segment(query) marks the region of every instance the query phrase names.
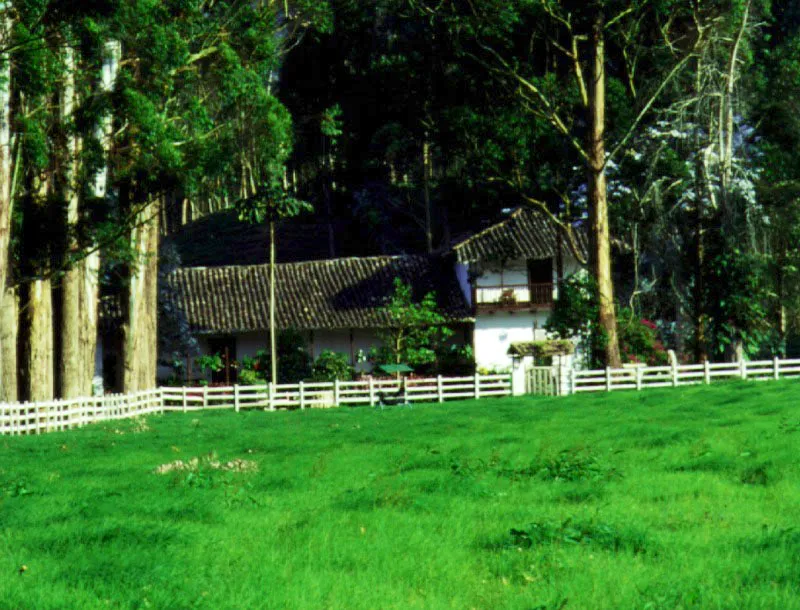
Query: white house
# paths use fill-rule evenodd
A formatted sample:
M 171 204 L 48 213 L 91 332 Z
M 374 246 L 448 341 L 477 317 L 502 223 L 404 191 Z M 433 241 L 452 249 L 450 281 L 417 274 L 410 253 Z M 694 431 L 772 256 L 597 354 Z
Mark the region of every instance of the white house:
M 508 349 L 515 343 L 547 339 L 547 334 L 544 328 L 558 294 L 558 286 L 562 279 L 581 269 L 576 258 L 551 222 L 539 211 L 522 208 L 512 213 L 508 218 L 461 242 L 453 248 L 456 258 L 456 275 L 474 316 L 473 346 L 477 367 L 491 369 L 507 369 L 513 364 Z M 585 259 L 587 247 L 584 234 L 576 231 L 577 246 Z
M 558 232 L 541 212 L 521 208 L 499 223 L 459 243 L 449 251 L 429 256 L 395 256 L 355 257 L 276 264 L 276 325 L 281 329 L 292 328 L 305 334 L 312 358 L 326 349 L 346 354 L 353 365 L 363 370 L 370 365 L 358 361 L 358 354 L 378 345 L 377 330 L 391 323 L 383 308 L 392 294 L 395 277 L 411 285 L 417 299 L 432 291 L 437 295 L 438 306 L 456 332 L 453 341 L 472 345 L 478 368 L 509 371 L 513 363 L 508 351 L 512 344 L 546 338 L 544 327 L 558 293 L 559 280 L 580 268 L 575 257 L 558 237 Z M 167 277 L 172 309 L 182 312 L 203 353 L 220 353 L 228 362 L 254 355 L 269 345 L 269 267 L 263 263 L 210 267 L 182 267 Z M 216 375 L 218 381 L 229 381 L 236 373 L 227 369 Z M 587 246 L 583 234 L 578 234 L 578 246 L 584 254 Z
M 281 329 L 294 329 L 305 335 L 309 352 L 312 358 L 325 349 L 346 354 L 351 364 L 364 371 L 371 365 L 359 361 L 358 354 L 380 344 L 376 331 L 389 325 L 390 319 L 383 309 L 394 291 L 394 279 L 398 278 L 411 285 L 416 299 L 435 291 L 439 309 L 456 332 L 454 338 L 457 343 L 467 342 L 473 319 L 468 304 L 461 291 L 449 258 L 434 256 L 376 256 L 276 264 L 276 326 Z M 197 338 L 201 353 L 219 353 L 226 362 L 251 356 L 269 346 L 269 266 L 263 264 L 211 267 L 186 267 L 177 269 L 168 278 L 172 303 L 185 316 L 189 331 Z M 230 380 L 235 373 L 225 369 L 214 376 L 219 381 Z

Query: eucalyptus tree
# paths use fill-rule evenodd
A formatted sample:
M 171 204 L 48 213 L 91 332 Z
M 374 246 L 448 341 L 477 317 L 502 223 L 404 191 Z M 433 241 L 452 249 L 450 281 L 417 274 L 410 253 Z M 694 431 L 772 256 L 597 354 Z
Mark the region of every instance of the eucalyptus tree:
M 12 209 L 12 197 L 11 184 L 12 178 L 11 111 L 11 59 L 9 50 L 12 45 L 13 18 L 10 0 L 0 3 L 0 46 L 3 50 L 0 54 L 0 401 L 16 400 L 17 394 L 16 365 L 17 318 L 16 294 L 8 284 Z
M 54 341 L 52 279 L 55 234 L 59 225 L 55 222 L 56 200 L 56 173 L 51 144 L 51 135 L 57 124 L 58 38 L 46 4 L 38 2 L 19 2 L 14 7 L 16 19 L 11 42 L 16 48 L 12 58 L 12 111 L 18 140 L 14 171 L 19 180 L 12 195 L 18 209 L 19 231 L 16 237 L 17 280 L 24 278 L 19 284 L 18 389 L 21 398 L 29 400 L 48 400 L 54 397 Z
M 769 317 L 777 336 L 778 347 L 781 352 L 797 351 L 796 337 L 800 334 L 800 108 L 797 103 L 800 98 L 800 6 L 792 0 L 780 0 L 772 4 L 773 17 L 763 29 L 763 36 L 754 40 L 755 54 L 746 84 L 750 86 L 754 94 L 751 104 L 753 125 L 757 125 L 760 173 L 756 184 L 759 201 L 764 207 L 769 221 L 765 229 L 773 298 Z
M 632 186 L 626 196 L 629 219 L 620 218 L 618 227 L 627 222 L 637 231 L 635 246 L 652 269 L 660 268 L 668 279 L 654 292 L 650 305 L 663 308 L 657 301 L 674 303 L 674 319 L 685 326 L 687 340 L 683 346 L 699 361 L 707 357 L 733 356 L 738 352 L 756 353 L 766 342 L 770 332 L 767 313 L 770 302 L 766 242 L 768 213 L 757 195 L 763 167 L 759 122 L 753 112 L 758 105 L 755 80 L 748 75 L 756 66 L 756 49 L 768 41 L 762 41 L 763 28 L 770 19 L 769 4 L 756 0 L 693 3 L 671 23 L 694 40 L 689 70 L 674 80 L 649 125 L 631 138 L 630 153 L 623 160 L 618 176 Z
M 462 42 L 465 56 L 495 76 L 497 83 L 518 102 L 516 113 L 534 124 L 540 142 L 547 142 L 570 167 L 584 166 L 586 206 L 576 205 L 565 166 L 545 177 L 541 172 L 521 171 L 519 167 L 492 177 L 549 215 L 577 256 L 574 221 L 587 214 L 591 244 L 589 262 L 597 286 L 599 319 L 598 324 L 603 336 L 597 353 L 607 364 L 616 365 L 620 363 L 611 262 L 607 174 L 608 167 L 623 156 L 630 139 L 674 79 L 685 70 L 698 41 L 669 27 L 682 6 L 671 2 L 574 2 L 570 0 L 511 1 L 461 4 L 412 2 L 416 7 L 449 23 L 452 34 Z M 542 176 L 550 183 L 542 190 L 540 183 Z
M 119 10 L 110 33 L 121 42 L 123 52 L 114 100 L 115 126 L 111 183 L 121 227 L 132 227 L 127 237 L 129 258 L 109 267 L 121 298 L 123 322 L 121 326 L 122 364 L 119 384 L 125 391 L 152 386 L 155 378 L 157 273 L 156 256 L 160 211 L 175 191 L 190 199 L 219 200 L 227 205 L 256 193 L 260 184 L 282 174 L 283 165 L 291 147 L 291 120 L 272 90 L 287 36 L 288 23 L 302 22 L 301 28 L 318 15 L 319 8 L 303 12 L 311 3 L 291 3 L 287 9 L 286 3 L 196 0 L 172 3 L 133 3 Z
M 91 386 L 100 296 L 98 286 L 120 305 L 118 388 L 126 391 L 149 387 L 155 382 L 157 264 L 160 206 L 176 192 L 228 201 L 252 193 L 265 176 L 280 175 L 291 145 L 291 124 L 287 112 L 271 92 L 284 50 L 315 19 L 323 19 L 325 3 L 228 1 L 69 3 L 23 0 L 0 5 L 0 69 L 0 168 L 0 296 L 9 289 L 19 291 L 19 314 L 15 297 L 0 300 L 1 397 L 15 400 L 18 372 L 22 397 L 51 398 L 57 377 L 61 396 L 85 394 Z
M 433 250 L 447 242 L 451 223 L 460 231 L 480 225 L 467 211 L 475 210 L 474 201 L 483 201 L 483 194 L 464 178 L 470 170 L 463 160 L 473 153 L 474 142 L 465 136 L 466 123 L 460 117 L 486 98 L 486 88 L 473 82 L 483 76 L 463 67 L 443 23 L 411 8 L 406 0 L 384 0 L 368 3 L 345 0 L 332 0 L 333 30 L 309 38 L 286 56 L 279 93 L 295 118 L 296 148 L 289 163 L 292 186 L 325 214 L 329 205 L 337 218 L 352 220 L 373 251 Z

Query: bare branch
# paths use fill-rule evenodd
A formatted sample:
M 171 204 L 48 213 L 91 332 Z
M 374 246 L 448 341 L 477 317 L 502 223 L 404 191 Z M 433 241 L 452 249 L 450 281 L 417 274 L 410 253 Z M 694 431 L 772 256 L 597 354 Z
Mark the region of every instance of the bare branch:
M 675 65 L 661 82 L 656 90 L 647 101 L 620 141 L 616 144 L 606 158 L 605 163 L 607 165 L 609 161 L 613 159 L 626 144 L 640 124 L 667 85 L 683 68 L 694 55 L 694 52 L 688 54 Z

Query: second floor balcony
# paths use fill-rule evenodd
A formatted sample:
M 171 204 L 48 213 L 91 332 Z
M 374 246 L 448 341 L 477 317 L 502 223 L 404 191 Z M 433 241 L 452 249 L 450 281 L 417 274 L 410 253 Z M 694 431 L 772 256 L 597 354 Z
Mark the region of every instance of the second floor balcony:
M 473 287 L 473 305 L 477 311 L 500 311 L 531 310 L 551 307 L 553 303 L 555 294 L 555 285 L 551 283 L 532 283 L 526 284 L 487 286 L 482 285 Z

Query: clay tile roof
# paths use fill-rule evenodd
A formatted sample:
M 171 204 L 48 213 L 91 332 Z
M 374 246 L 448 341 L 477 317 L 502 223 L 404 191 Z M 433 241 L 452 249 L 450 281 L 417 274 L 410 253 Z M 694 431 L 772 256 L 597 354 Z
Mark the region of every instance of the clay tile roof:
M 436 292 L 440 310 L 453 322 L 471 322 L 469 309 L 452 268 L 452 260 L 423 256 L 382 256 L 359 258 L 345 258 L 276 265 L 276 327 L 302 330 L 321 329 L 373 328 L 388 326 L 389 318 L 380 310 L 393 292 L 393 278 L 399 277 L 413 286 L 415 299 L 432 291 Z M 222 334 L 265 330 L 269 328 L 269 265 L 240 265 L 217 267 L 186 267 L 175 270 L 167 279 L 174 304 L 184 312 L 192 332 L 199 334 Z
M 453 249 L 459 262 L 466 263 L 506 256 L 510 258 L 543 259 L 556 256 L 557 236 L 556 228 L 543 212 L 528 208 L 519 208 L 506 219 L 458 243 Z M 585 232 L 577 229 L 575 232 L 580 250 L 586 256 L 588 248 Z M 564 239 L 563 251 L 568 252 L 568 247 Z

